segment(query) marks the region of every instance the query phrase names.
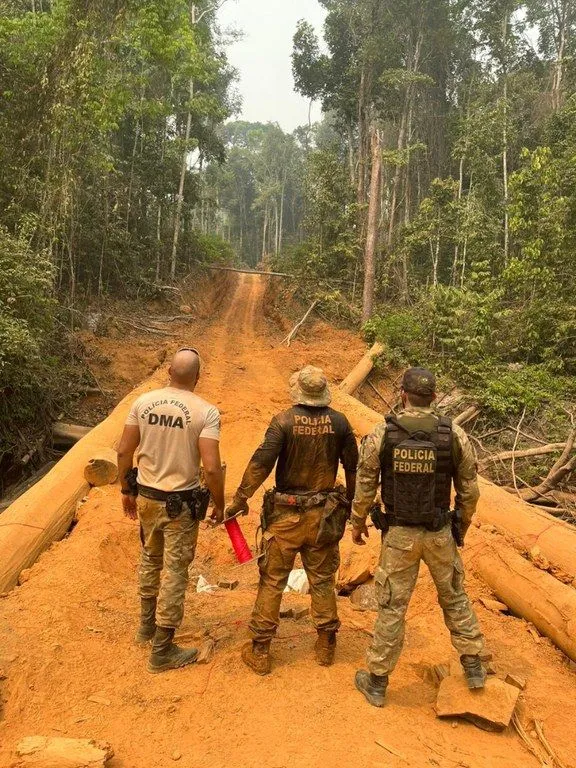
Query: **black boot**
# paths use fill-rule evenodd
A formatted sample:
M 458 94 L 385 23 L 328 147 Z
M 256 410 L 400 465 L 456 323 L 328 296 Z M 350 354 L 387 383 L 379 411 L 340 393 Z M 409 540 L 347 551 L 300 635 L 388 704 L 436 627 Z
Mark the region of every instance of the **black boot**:
M 152 644 L 152 651 L 149 662 L 148 671 L 153 673 L 157 673 L 186 666 L 195 662 L 198 656 L 198 650 L 194 648 L 184 649 L 173 643 L 173 639 L 175 632 L 175 628 L 157 627 L 155 635 Z
M 481 689 L 485 687 L 486 676 L 486 672 L 478 655 L 462 655 L 460 658 L 464 673 L 469 689 Z
M 136 643 L 142 645 L 152 640 L 155 634 L 156 628 L 155 613 L 156 615 L 157 597 L 145 597 L 141 599 L 141 616 L 140 625 L 135 637 Z
M 365 697 L 372 706 L 379 707 L 383 707 L 386 691 L 388 684 L 388 675 L 381 676 L 373 674 L 365 670 L 361 670 L 356 672 L 355 681 L 356 687 Z

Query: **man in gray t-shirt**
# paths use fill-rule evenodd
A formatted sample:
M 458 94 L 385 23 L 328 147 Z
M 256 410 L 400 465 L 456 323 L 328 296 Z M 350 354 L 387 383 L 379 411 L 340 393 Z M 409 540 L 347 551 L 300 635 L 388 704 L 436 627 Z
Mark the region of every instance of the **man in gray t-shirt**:
M 130 411 L 118 450 L 118 464 L 124 512 L 131 519 L 140 519 L 142 546 L 139 574 L 139 588 L 141 600 L 141 623 L 136 638 L 139 643 L 153 642 L 148 671 L 159 672 L 184 666 L 196 661 L 197 649 L 181 649 L 173 643 L 174 632 L 182 622 L 189 567 L 194 557 L 200 523 L 197 515 L 200 466 L 202 462 L 205 481 L 214 501 L 213 519 L 218 522 L 223 520 L 224 498 L 223 475 L 219 449 L 220 415 L 216 408 L 193 393 L 201 370 L 198 353 L 192 349 L 181 349 L 174 357 L 169 370 L 170 382 L 168 387 L 144 394 L 135 401 Z M 137 493 L 127 477 L 135 462 L 138 469 Z

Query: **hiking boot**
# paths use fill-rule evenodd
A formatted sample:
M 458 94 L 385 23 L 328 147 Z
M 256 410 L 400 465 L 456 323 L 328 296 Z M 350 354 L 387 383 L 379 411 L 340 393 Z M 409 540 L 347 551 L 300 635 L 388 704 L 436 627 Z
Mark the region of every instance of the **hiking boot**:
M 140 625 L 135 637 L 135 642 L 140 645 L 146 644 L 153 639 L 156 631 L 156 623 L 155 618 L 157 602 L 157 597 L 146 597 L 141 599 L 141 614 Z
M 317 639 L 314 647 L 316 660 L 319 665 L 324 666 L 331 666 L 334 662 L 336 646 L 336 631 L 326 631 L 318 630 L 318 639 Z
M 259 675 L 264 676 L 270 673 L 271 669 L 271 662 L 269 650 L 271 641 L 258 641 L 254 640 L 245 644 L 242 649 L 241 656 L 244 663 L 253 671 Z
M 462 655 L 460 658 L 464 673 L 469 689 L 481 689 L 485 687 L 486 676 L 486 672 L 478 655 Z
M 365 697 L 368 702 L 373 706 L 378 707 L 383 707 L 385 698 L 386 691 L 388 684 L 388 675 L 381 676 L 375 675 L 365 670 L 361 670 L 356 672 L 355 681 L 355 686 Z
M 198 656 L 198 650 L 194 648 L 184 649 L 173 643 L 173 640 L 175 632 L 175 628 L 157 627 L 155 635 L 152 643 L 152 651 L 148 666 L 148 671 L 152 673 L 157 673 L 186 666 L 195 662 Z

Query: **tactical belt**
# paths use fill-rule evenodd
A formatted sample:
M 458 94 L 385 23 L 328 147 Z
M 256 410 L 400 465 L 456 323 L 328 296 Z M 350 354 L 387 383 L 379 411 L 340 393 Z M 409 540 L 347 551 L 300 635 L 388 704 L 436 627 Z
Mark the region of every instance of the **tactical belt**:
M 443 510 L 436 515 L 430 520 L 413 521 L 404 519 L 388 513 L 385 516 L 389 526 L 423 527 L 432 532 L 437 532 L 441 530 L 452 521 L 452 514 L 450 510 Z
M 325 504 L 329 495 L 333 491 L 323 491 L 312 495 L 294 494 L 287 494 L 276 492 L 274 496 L 274 502 L 278 504 L 295 507 L 300 510 L 308 509 L 323 504 Z
M 166 502 L 170 496 L 179 496 L 183 503 L 196 503 L 199 487 L 182 491 L 178 491 L 168 492 L 138 484 L 139 495 L 149 499 L 162 502 Z

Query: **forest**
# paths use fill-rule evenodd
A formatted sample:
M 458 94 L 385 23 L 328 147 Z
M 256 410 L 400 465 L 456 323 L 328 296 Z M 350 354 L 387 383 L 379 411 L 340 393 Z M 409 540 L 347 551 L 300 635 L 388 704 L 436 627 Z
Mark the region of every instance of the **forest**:
M 385 341 L 387 365 L 426 364 L 437 370 L 446 386 L 466 389 L 482 407 L 488 424 L 519 419 L 548 440 L 564 439 L 572 421 L 569 402 L 576 392 L 576 337 L 574 248 L 576 236 L 576 0 L 318 0 L 327 13 L 322 38 L 304 18 L 295 30 L 292 63 L 296 90 L 312 102 L 321 102 L 324 118 L 287 134 L 278 124 L 240 121 L 234 71 L 225 56 L 230 34 L 218 26 L 218 1 L 122 0 L 86 3 L 79 0 L 0 0 L 0 389 L 0 454 L 14 453 L 21 433 L 53 411 L 74 374 L 74 351 L 67 348 L 66 333 L 85 306 L 109 296 L 151 296 L 160 284 L 177 280 L 200 265 L 214 262 L 272 266 L 295 276 L 303 305 L 319 298 L 323 316 L 361 328 L 367 339 Z

